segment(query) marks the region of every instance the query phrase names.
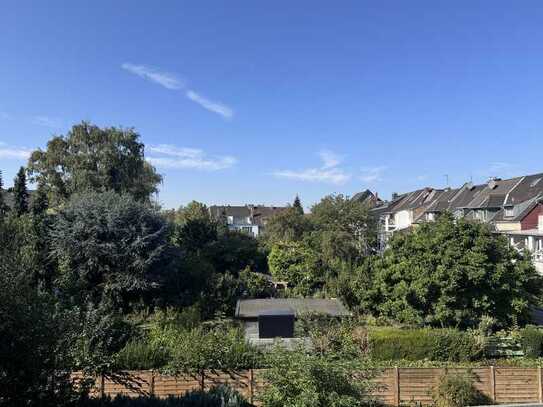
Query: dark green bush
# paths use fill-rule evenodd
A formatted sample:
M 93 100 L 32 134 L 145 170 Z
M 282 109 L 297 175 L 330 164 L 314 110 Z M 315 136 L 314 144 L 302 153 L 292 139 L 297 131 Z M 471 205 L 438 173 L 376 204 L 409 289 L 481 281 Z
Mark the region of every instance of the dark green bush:
M 133 340 L 127 343 L 123 349 L 116 355 L 116 368 L 119 370 L 146 370 L 162 368 L 168 362 L 169 356 L 168 350 L 146 339 L 141 339 L 139 340 Z
M 383 328 L 370 330 L 369 335 L 369 344 L 371 357 L 375 360 L 418 360 L 453 361 L 457 362 L 478 360 L 483 354 L 483 347 L 476 337 L 470 333 L 447 329 L 409 329 Z
M 482 405 L 491 404 L 489 399 L 474 387 L 475 377 L 469 372 L 466 374 L 446 374 L 441 376 L 437 384 L 433 390 L 432 396 L 433 402 L 435 407 L 463 407 L 473 405 Z
M 206 392 L 198 391 L 189 392 L 181 397 L 171 397 L 164 399 L 160 399 L 153 397 L 147 397 L 131 398 L 124 396 L 118 396 L 113 399 L 108 398 L 104 399 L 89 399 L 83 400 L 78 407 L 249 407 L 251 406 L 239 393 L 228 387 L 224 386 L 219 386 L 213 388 Z
M 529 358 L 537 358 L 542 355 L 543 345 L 543 332 L 539 329 L 535 327 L 526 327 L 520 331 L 521 341 L 521 345 L 525 356 Z

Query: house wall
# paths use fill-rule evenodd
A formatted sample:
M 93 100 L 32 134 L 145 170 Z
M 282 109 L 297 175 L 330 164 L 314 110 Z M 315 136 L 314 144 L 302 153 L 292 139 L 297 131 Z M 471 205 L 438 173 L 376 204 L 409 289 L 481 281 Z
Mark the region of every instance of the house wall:
M 543 214 L 543 204 L 538 204 L 537 206 L 533 208 L 531 212 L 521 221 L 521 230 L 536 229 L 538 228 L 539 216 Z
M 413 220 L 412 211 L 408 210 L 404 210 L 398 212 L 394 214 L 394 219 L 397 231 L 398 230 L 407 228 L 411 225 Z
M 496 230 L 501 232 L 512 231 L 520 231 L 521 229 L 521 222 L 497 222 L 495 226 L 496 226 Z

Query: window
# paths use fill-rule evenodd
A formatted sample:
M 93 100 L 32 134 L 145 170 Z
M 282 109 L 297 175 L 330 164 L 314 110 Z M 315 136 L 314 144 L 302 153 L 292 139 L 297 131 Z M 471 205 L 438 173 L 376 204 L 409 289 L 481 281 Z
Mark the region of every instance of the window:
M 510 217 L 514 216 L 514 207 L 508 207 L 506 208 L 505 209 L 505 215 L 506 217 Z
M 232 216 L 228 216 L 227 219 L 227 223 L 230 225 L 234 223 L 234 217 Z

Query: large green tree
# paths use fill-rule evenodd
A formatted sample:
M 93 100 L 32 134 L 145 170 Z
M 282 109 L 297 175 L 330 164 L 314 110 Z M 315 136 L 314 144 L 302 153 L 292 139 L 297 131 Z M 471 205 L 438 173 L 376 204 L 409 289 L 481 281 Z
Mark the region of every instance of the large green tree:
M 4 219 L 6 215 L 9 210 L 9 208 L 5 201 L 4 195 L 3 184 L 3 177 L 1 169 L 0 172 L 0 222 Z
M 32 181 L 42 181 L 47 188 L 50 198 L 56 203 L 64 201 L 74 193 L 88 191 L 101 192 L 112 190 L 116 192 L 129 194 L 138 201 L 146 201 L 157 189 L 157 185 L 162 181 L 161 177 L 144 158 L 144 145 L 140 141 L 140 135 L 132 129 L 114 128 L 116 127 L 101 128 L 86 122 L 74 126 L 65 136 L 56 136 L 48 142 L 46 150 L 37 150 L 32 153 L 28 163 L 28 169 Z
M 137 202 L 129 195 L 120 195 L 111 191 L 102 193 L 90 192 L 74 196 L 57 216 L 51 231 L 51 254 L 59 266 L 59 275 L 57 282 L 62 294 L 76 298 L 78 303 L 90 303 L 118 307 L 125 306 L 131 301 L 147 292 L 160 283 L 161 277 L 168 269 L 170 262 L 167 224 L 157 211 L 146 204 Z
M 359 269 L 353 283 L 361 308 L 385 319 L 404 323 L 425 324 L 435 326 L 472 327 L 477 325 L 484 315 L 495 317 L 499 325 L 506 327 L 512 324 L 523 324 L 529 321 L 531 307 L 539 303 L 543 289 L 543 278 L 536 271 L 528 254 L 519 253 L 508 245 L 504 237 L 492 234 L 487 225 L 462 220 L 456 220 L 449 214 L 445 214 L 436 222 L 424 224 L 407 233 L 396 233 L 390 241 L 390 246 L 381 257 L 376 257 Z

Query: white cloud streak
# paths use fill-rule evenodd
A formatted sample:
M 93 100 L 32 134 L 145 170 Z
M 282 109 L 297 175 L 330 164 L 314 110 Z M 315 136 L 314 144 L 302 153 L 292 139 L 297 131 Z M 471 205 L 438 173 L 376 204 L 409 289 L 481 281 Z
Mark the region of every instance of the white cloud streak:
M 323 163 L 320 168 L 311 168 L 300 170 L 279 170 L 272 173 L 275 177 L 291 179 L 309 182 L 318 182 L 329 183 L 339 185 L 346 183 L 351 178 L 351 174 L 347 173 L 342 169 L 337 166 L 341 163 L 341 158 L 336 154 L 328 150 L 324 150 L 318 153 Z
M 32 120 L 33 123 L 37 125 L 54 129 L 58 129 L 63 126 L 62 125 L 61 121 L 59 119 L 50 117 L 48 116 L 41 115 L 37 116 L 34 116 Z
M 188 90 L 186 93 L 187 98 L 203 107 L 205 109 L 212 112 L 218 114 L 227 119 L 231 119 L 234 114 L 233 110 L 229 107 L 219 102 L 215 102 L 208 99 L 199 94 L 192 90 Z
M 146 149 L 156 155 L 147 157 L 147 161 L 158 167 L 173 169 L 192 169 L 208 171 L 216 171 L 229 168 L 233 166 L 237 163 L 237 158 L 230 156 L 209 156 L 201 149 L 188 148 L 162 144 L 162 145 L 151 146 Z
M 384 171 L 385 171 L 387 167 L 383 166 L 376 166 L 378 167 L 363 168 L 362 171 L 362 175 L 358 178 L 364 182 L 371 183 L 377 182 L 382 180 L 382 175 Z
M 143 65 L 137 65 L 129 63 L 124 63 L 120 66 L 125 70 L 144 79 L 151 81 L 164 87 L 171 90 L 178 90 L 184 88 L 184 83 L 180 80 L 174 75 L 166 72 L 162 72 L 154 68 Z
M 11 146 L 7 145 L 6 143 L 0 142 L 0 158 L 5 159 L 9 159 L 24 160 L 28 159 L 32 151 L 31 149 L 21 147 Z

